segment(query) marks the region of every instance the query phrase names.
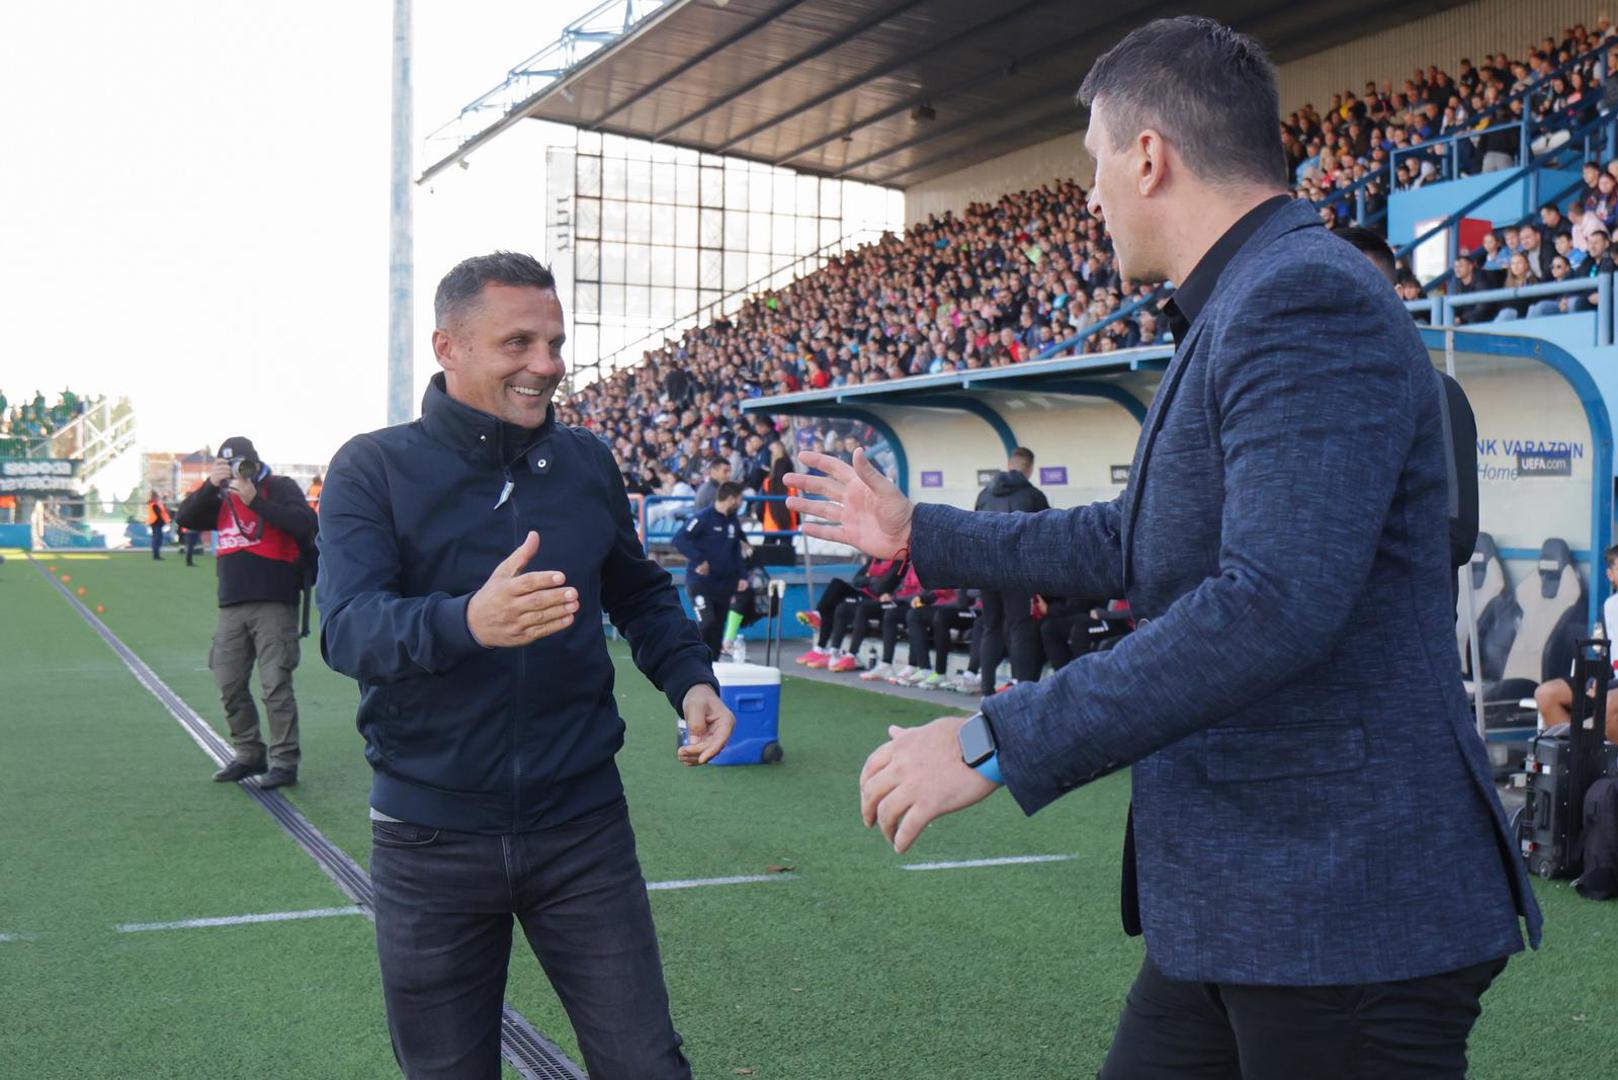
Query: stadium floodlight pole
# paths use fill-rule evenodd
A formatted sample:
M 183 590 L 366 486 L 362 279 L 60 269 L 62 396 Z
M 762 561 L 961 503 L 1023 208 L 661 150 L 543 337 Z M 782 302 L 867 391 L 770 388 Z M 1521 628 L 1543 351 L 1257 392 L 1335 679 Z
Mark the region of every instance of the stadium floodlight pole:
M 411 159 L 412 155 L 411 0 L 394 0 L 393 33 L 390 234 L 389 277 L 389 322 L 387 424 L 394 425 L 408 422 L 413 417 L 413 276 Z

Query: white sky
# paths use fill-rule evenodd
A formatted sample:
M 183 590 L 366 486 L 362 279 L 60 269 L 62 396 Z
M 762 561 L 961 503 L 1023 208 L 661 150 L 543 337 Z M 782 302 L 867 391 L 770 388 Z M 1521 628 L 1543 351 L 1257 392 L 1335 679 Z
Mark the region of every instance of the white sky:
M 385 423 L 391 31 L 390 1 L 90 0 L 0 2 L 0 130 L 8 150 L 0 178 L 0 388 L 14 402 L 41 389 L 51 401 L 62 388 L 133 398 L 145 450 L 189 450 L 247 433 L 271 463 L 322 463 L 350 435 Z M 462 257 L 500 247 L 543 254 L 544 126 L 527 121 L 427 188 L 415 188 L 417 385 L 437 370 L 430 353 L 431 293 L 440 275 Z M 415 0 L 414 50 L 416 173 L 425 165 L 421 139 L 592 5 L 591 0 Z

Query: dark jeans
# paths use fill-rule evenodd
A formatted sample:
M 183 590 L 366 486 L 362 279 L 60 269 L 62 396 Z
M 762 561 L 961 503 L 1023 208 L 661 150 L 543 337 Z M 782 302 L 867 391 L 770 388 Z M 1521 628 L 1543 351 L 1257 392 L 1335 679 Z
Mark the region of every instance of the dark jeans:
M 496 1080 L 500 1075 L 501 1012 L 515 916 L 571 1020 L 592 1080 L 689 1080 L 691 1073 L 672 1023 L 649 902 L 624 801 L 558 827 L 514 835 L 482 835 L 374 820 L 371 873 L 374 884 L 377 944 L 389 1027 L 397 1060 L 409 1080 Z
M 1313 1080 L 1465 1080 L 1467 1038 L 1481 1010 L 1480 998 L 1505 965 L 1504 958 L 1441 974 L 1397 982 L 1335 987 L 1289 987 L 1185 982 L 1168 979 L 1147 957 L 1129 993 L 1110 1051 L 1097 1080 L 1294 1080 L 1305 1076 Z
M 153 558 L 160 561 L 162 557 L 160 553 L 165 539 L 165 526 L 157 525 L 151 526 L 151 550 Z
M 187 529 L 183 536 L 184 547 L 187 567 L 194 565 L 194 558 L 200 546 L 201 534 Z

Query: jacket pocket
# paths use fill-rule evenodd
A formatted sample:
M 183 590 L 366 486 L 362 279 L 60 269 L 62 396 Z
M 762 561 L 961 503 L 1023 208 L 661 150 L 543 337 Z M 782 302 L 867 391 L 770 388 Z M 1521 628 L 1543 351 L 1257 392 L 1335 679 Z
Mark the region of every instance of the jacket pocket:
M 1250 782 L 1324 775 L 1354 771 L 1365 767 L 1368 755 L 1367 735 L 1361 720 L 1274 726 L 1262 726 L 1208 729 L 1204 744 L 1204 761 L 1207 777 L 1210 783 Z

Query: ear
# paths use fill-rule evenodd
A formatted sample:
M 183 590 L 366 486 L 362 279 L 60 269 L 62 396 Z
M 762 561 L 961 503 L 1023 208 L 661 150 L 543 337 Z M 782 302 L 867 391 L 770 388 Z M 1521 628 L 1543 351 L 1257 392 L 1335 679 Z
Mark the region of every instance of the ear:
M 449 334 L 442 328 L 435 328 L 432 335 L 432 344 L 434 356 L 442 368 L 447 371 L 455 371 L 458 364 L 453 341 Z
M 1141 131 L 1136 137 L 1134 148 L 1136 158 L 1134 165 L 1139 192 L 1142 197 L 1149 197 L 1165 182 L 1168 170 L 1168 146 L 1162 135 L 1154 129 L 1148 128 Z

